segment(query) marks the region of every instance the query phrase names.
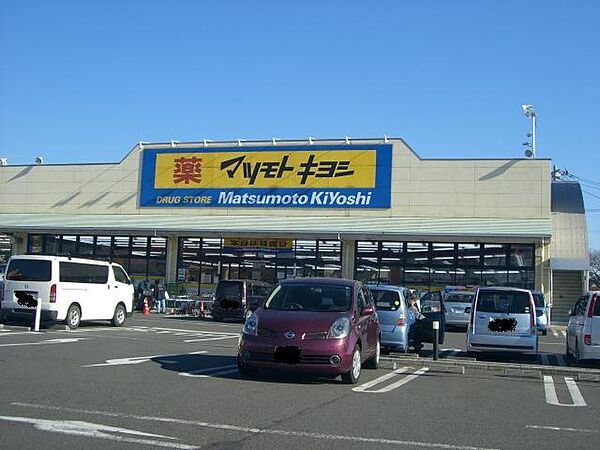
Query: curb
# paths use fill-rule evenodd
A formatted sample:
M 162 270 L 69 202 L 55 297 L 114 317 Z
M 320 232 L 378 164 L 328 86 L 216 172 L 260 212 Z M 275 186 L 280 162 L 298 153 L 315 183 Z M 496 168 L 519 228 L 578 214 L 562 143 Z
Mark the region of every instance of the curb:
M 27 326 L 11 325 L 0 324 L 0 329 L 4 329 L 6 330 L 19 332 L 28 331 L 32 331 L 32 327 Z
M 567 367 L 546 366 L 529 364 L 516 364 L 496 362 L 462 361 L 448 361 L 427 359 L 423 358 L 381 358 L 382 367 L 394 370 L 403 365 L 420 368 L 421 367 L 429 367 L 429 372 L 438 373 L 451 373 L 464 375 L 468 373 L 481 372 L 493 372 L 498 375 L 515 378 L 525 378 L 542 379 L 543 375 L 552 375 L 569 376 L 579 381 L 600 382 L 600 369 Z

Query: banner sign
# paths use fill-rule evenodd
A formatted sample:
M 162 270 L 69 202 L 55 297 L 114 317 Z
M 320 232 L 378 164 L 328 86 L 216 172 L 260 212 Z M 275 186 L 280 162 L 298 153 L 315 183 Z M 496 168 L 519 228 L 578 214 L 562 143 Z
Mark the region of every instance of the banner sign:
M 223 246 L 224 250 L 238 253 L 252 251 L 263 251 L 279 253 L 291 253 L 293 250 L 293 240 L 269 238 L 224 238 Z
M 367 208 L 390 208 L 392 144 L 380 145 L 317 145 L 253 147 L 152 149 L 143 150 L 141 176 L 140 207 L 233 207 Z

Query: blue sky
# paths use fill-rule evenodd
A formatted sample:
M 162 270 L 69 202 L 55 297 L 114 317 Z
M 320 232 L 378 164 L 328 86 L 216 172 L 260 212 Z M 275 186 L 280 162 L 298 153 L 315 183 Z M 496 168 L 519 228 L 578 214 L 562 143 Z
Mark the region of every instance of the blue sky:
M 595 0 L 561 1 L 347 1 L 154 1 L 150 0 L 94 1 L 0 1 L 0 155 L 14 164 L 30 163 L 40 154 L 48 163 L 118 161 L 139 141 L 222 139 L 318 138 L 395 136 L 404 138 L 422 157 L 519 157 L 530 124 L 520 110 L 521 103 L 533 103 L 538 113 L 538 157 L 551 157 L 556 165 L 599 185 L 586 184 L 588 216 L 591 245 L 600 247 L 600 43 L 600 2 Z

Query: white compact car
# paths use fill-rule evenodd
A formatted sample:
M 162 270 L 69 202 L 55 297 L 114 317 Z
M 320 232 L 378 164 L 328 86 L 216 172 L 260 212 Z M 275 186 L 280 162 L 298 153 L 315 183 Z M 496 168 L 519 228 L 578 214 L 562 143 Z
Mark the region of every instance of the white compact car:
M 122 326 L 127 316 L 132 314 L 134 288 L 128 275 L 120 265 L 102 261 L 53 256 L 12 256 L 5 272 L 4 296 L 0 313 L 4 317 L 33 317 L 38 298 L 41 300 L 41 321 L 63 321 L 72 329 L 77 328 L 82 320 L 111 320 L 114 326 Z
M 577 360 L 596 359 L 600 359 L 600 291 L 592 291 L 579 298 L 573 308 L 569 313 L 570 317 L 567 328 L 567 336 L 566 353 L 567 357 L 573 357 Z
M 521 289 L 496 287 L 493 288 L 480 288 L 477 292 L 473 305 L 467 333 L 467 352 L 517 352 L 525 354 L 537 354 L 538 341 L 534 300 L 530 291 Z
M 444 300 L 446 325 L 468 327 L 472 302 L 475 297 L 475 293 L 467 291 L 452 291 L 447 293 Z

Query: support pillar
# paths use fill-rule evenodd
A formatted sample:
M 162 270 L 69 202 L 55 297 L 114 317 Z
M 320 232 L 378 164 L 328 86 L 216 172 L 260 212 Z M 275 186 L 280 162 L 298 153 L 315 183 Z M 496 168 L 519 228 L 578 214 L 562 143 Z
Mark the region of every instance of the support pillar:
M 342 277 L 348 279 L 354 279 L 355 261 L 355 248 L 356 240 L 342 240 L 341 246 L 342 248 Z
M 178 250 L 178 236 L 174 235 L 166 235 L 167 243 L 166 266 L 166 283 L 172 283 L 177 282 L 177 272 Z

